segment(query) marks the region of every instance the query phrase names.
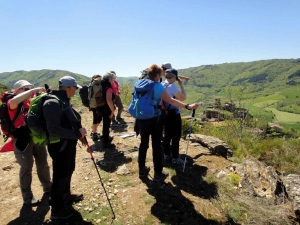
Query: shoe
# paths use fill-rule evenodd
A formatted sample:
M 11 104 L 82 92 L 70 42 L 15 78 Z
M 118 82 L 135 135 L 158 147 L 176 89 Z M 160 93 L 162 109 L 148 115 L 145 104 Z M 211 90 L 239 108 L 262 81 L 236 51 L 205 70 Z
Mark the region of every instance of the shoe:
M 103 143 L 103 148 L 108 148 L 115 147 L 115 145 L 109 142 L 107 143 Z
M 178 155 L 178 158 L 173 158 L 172 160 L 172 164 L 176 165 L 180 165 L 180 166 L 184 165 L 184 160 L 182 160 Z
M 100 135 L 99 137 L 98 133 L 94 132 L 96 133 L 93 133 L 92 137 L 93 141 L 96 141 L 100 139 Z
M 120 117 L 121 118 L 118 118 L 116 119 L 119 124 L 126 124 L 125 120 L 124 119 Z
M 23 203 L 25 204 L 32 207 L 39 206 L 37 205 L 41 202 L 40 201 L 36 199 L 33 197 L 32 197 L 30 201 L 26 202 Z
M 120 123 L 117 122 L 119 121 L 113 120 L 111 122 L 112 125 L 116 125 Z
M 61 211 L 55 212 L 51 212 L 50 220 L 51 218 L 51 220 L 62 219 L 67 219 L 71 217 L 72 215 L 73 217 L 74 212 L 70 211 L 66 209 L 62 209 Z
M 165 153 L 164 157 L 164 161 L 169 162 L 171 163 L 172 161 L 172 156 L 170 155 L 166 155 Z
M 159 174 L 155 173 L 154 176 L 153 181 L 156 182 L 161 182 L 165 180 L 168 176 L 169 174 L 163 171 Z
M 114 138 L 115 137 L 109 136 L 108 138 L 108 142 L 112 142 Z
M 81 193 L 68 193 L 63 195 L 63 199 L 64 203 L 71 202 L 75 202 L 82 201 L 83 199 L 83 194 Z
M 150 171 L 150 167 L 145 166 L 143 169 L 139 169 L 139 178 L 142 178 L 147 177 Z

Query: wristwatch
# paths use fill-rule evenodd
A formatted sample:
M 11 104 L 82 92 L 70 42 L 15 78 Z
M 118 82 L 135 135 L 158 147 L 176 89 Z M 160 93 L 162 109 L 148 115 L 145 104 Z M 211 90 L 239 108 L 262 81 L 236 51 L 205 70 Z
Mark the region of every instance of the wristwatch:
M 187 110 L 189 106 L 189 104 L 186 104 L 185 107 Z

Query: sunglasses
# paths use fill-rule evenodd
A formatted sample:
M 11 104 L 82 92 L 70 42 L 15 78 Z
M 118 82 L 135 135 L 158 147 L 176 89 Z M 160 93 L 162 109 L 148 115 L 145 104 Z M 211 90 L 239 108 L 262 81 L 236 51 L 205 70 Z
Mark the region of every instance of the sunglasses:
M 73 87 L 76 88 L 77 91 L 78 87 L 76 86 L 71 86 L 67 88 Z
M 18 90 L 20 90 L 27 91 L 31 89 L 31 87 L 23 87 Z

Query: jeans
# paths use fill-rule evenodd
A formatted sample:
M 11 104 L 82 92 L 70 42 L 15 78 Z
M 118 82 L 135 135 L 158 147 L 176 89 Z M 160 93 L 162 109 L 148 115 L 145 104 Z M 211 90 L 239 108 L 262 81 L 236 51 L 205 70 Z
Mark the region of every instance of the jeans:
M 152 150 L 154 169 L 155 174 L 161 174 L 163 169 L 162 156 L 161 142 L 163 125 L 160 117 L 155 117 L 150 119 L 144 120 L 136 120 L 139 124 L 139 129 L 141 137 L 141 141 L 139 149 L 138 159 L 139 169 L 140 169 L 144 168 L 146 159 L 147 152 L 149 145 L 149 139 L 151 134 L 152 142 Z

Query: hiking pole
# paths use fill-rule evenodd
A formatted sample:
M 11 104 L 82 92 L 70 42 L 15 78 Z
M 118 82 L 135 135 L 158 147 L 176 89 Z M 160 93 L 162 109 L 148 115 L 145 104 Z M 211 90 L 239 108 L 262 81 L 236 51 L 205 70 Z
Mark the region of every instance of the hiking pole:
M 99 177 L 99 180 L 103 188 L 108 202 L 112 213 L 113 214 L 113 218 L 112 218 L 114 221 L 115 217 L 116 219 L 114 211 L 111 204 L 107 193 L 103 183 L 98 169 L 93 156 L 92 151 L 88 143 L 86 136 L 84 136 L 84 139 L 88 148 L 89 154 L 90 152 L 91 159 L 93 162 L 96 169 L 97 173 Z
M 191 132 L 192 130 L 192 124 L 194 120 L 195 116 L 195 109 L 193 109 L 192 116 L 192 117 L 189 130 L 188 139 L 186 151 L 185 156 L 186 154 L 184 162 L 183 171 L 184 173 L 186 162 L 186 157 L 187 159 L 186 155 L 187 156 L 189 144 Z

